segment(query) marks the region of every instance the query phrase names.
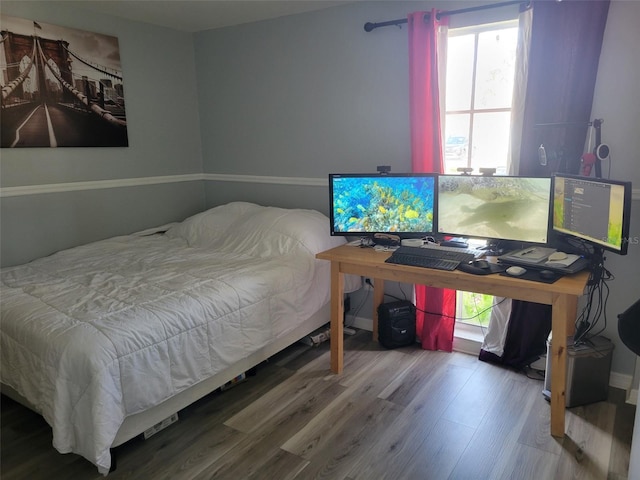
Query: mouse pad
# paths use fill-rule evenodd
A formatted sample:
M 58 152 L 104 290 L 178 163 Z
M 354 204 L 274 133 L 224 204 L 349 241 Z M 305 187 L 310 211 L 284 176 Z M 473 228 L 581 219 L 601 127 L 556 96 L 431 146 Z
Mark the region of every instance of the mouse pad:
M 542 283 L 546 283 L 551 284 L 562 278 L 562 274 L 558 274 L 555 278 L 551 279 L 545 279 L 540 277 L 538 271 L 534 270 L 527 270 L 523 275 L 517 276 L 510 275 L 505 272 L 500 273 L 501 276 L 505 276 L 507 277 L 523 279 Z
M 456 268 L 459 270 L 468 273 L 479 275 L 488 275 L 490 274 L 504 272 L 508 266 L 491 263 L 489 263 L 489 269 L 483 269 L 470 264 L 462 263 Z

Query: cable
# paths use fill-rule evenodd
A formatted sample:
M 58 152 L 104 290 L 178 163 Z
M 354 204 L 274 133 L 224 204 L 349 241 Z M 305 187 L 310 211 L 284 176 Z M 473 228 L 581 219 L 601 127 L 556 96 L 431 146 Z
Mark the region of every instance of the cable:
M 350 315 L 345 313 L 345 322 L 344 322 L 346 327 L 350 327 L 354 324 L 358 314 L 362 308 L 369 299 L 370 294 L 370 290 L 367 290 L 367 291 L 366 295 L 362 298 L 358 306 L 354 309 L 352 314 L 350 314 L 352 319 L 350 324 L 347 324 L 346 319 L 346 318 Z M 370 283 L 367 278 L 367 284 L 371 284 Z
M 546 374 L 544 370 L 534 369 L 529 366 L 531 365 L 526 366 L 521 369 L 527 378 L 539 381 L 543 381 L 545 380 L 545 376 Z M 530 375 L 530 372 L 534 372 L 536 376 L 534 376 Z
M 588 338 L 599 335 L 606 329 L 608 321 L 607 322 L 606 306 L 608 301 L 610 290 L 607 282 L 615 279 L 614 275 L 604 266 L 605 258 L 602 249 L 594 248 L 591 267 L 591 274 L 587 288 L 587 302 L 575 322 L 576 330 L 574 337 L 574 344 L 579 344 L 584 342 Z M 597 325 L 598 329 L 593 333 Z
M 420 309 L 416 307 L 416 310 L 421 312 L 425 314 L 440 316 L 447 318 L 450 318 L 460 320 L 473 320 L 487 311 L 491 310 L 494 306 L 500 304 L 506 300 L 506 298 L 504 298 L 494 305 L 493 304 L 489 307 L 482 310 L 475 315 L 471 317 L 458 317 L 445 314 L 441 312 L 440 313 L 427 311 L 427 310 Z M 384 295 L 388 297 L 392 298 L 396 300 L 406 300 L 406 298 L 403 299 L 393 295 L 385 293 Z

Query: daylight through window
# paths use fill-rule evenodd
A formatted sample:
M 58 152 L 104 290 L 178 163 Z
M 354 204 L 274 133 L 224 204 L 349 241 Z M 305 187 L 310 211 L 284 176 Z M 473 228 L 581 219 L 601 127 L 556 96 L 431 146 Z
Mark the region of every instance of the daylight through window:
M 450 30 L 448 36 L 446 76 L 445 133 L 444 164 L 446 173 L 457 173 L 459 167 L 471 167 L 476 175 L 481 167 L 496 168 L 496 174 L 506 174 L 513 86 L 514 78 L 518 27 L 516 21 L 505 22 Z

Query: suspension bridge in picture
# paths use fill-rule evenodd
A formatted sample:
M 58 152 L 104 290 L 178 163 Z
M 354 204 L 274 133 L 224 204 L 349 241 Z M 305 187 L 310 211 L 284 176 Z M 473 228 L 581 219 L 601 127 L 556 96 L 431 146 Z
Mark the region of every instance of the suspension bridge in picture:
M 2 148 L 21 147 L 128 146 L 127 129 L 121 73 L 81 57 L 69 49 L 69 43 L 63 40 L 51 40 L 38 35 L 25 35 L 3 30 L 1 40 L 5 63 L 0 66 L 2 73 L 2 98 L 0 122 Z M 72 71 L 73 63 L 82 66 L 82 76 Z

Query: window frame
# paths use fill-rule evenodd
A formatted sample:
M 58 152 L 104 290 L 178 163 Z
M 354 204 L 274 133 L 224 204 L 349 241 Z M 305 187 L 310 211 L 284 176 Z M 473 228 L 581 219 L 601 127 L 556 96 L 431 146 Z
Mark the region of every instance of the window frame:
M 511 113 L 513 109 L 513 101 L 509 107 L 491 108 L 475 108 L 476 98 L 476 87 L 477 69 L 479 37 L 481 33 L 502 29 L 519 27 L 519 23 L 518 19 L 512 19 L 455 28 L 450 28 L 447 33 L 447 38 L 473 34 L 474 38 L 473 63 L 471 85 L 471 97 L 469 109 L 455 110 L 447 110 L 445 100 L 444 118 L 445 127 L 443 130 L 443 147 L 446 146 L 447 131 L 446 124 L 447 115 L 469 115 L 469 129 L 467 138 L 466 159 L 465 157 L 464 167 L 471 168 L 472 157 L 474 141 L 474 116 L 478 114 L 495 113 Z M 443 160 L 445 171 L 447 171 L 447 160 L 445 154 Z

